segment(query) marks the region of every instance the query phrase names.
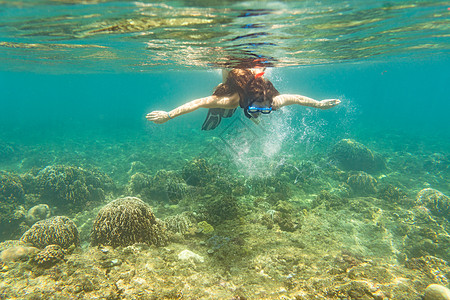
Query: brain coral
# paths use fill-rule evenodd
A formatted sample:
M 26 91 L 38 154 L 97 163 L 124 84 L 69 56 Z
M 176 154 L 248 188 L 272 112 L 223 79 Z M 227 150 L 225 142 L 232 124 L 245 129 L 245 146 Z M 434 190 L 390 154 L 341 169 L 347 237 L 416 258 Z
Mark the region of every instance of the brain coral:
M 28 231 L 23 234 L 20 240 L 21 242 L 30 244 L 41 249 L 53 244 L 61 246 L 63 249 L 67 249 L 73 245 L 78 246 L 80 245 L 79 234 L 76 225 L 67 217 L 62 216 L 52 217 L 52 218 L 36 222 Z
M 108 204 L 100 210 L 94 222 L 93 229 L 91 235 L 92 244 L 95 245 L 101 244 L 115 247 L 120 246 L 128 246 L 137 243 L 142 243 L 153 244 L 158 246 L 166 244 L 167 240 L 164 227 L 160 221 L 155 217 L 149 205 L 138 198 L 132 197 L 126 197 L 117 199 Z
M 38 265 L 50 267 L 60 261 L 64 260 L 64 251 L 60 246 L 56 245 L 47 245 L 43 250 L 36 254 L 36 255 L 33 259 Z

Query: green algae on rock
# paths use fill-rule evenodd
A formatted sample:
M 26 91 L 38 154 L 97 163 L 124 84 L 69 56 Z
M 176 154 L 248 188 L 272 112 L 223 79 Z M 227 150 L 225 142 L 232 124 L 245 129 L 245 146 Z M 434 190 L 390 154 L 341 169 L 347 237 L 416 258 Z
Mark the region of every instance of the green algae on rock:
M 356 171 L 375 172 L 380 171 L 386 168 L 385 162 L 381 155 L 374 152 L 368 148 L 364 145 L 354 140 L 350 139 L 343 139 L 335 144 L 330 154 L 330 158 L 337 161 L 340 167 L 348 171 Z
M 27 231 L 23 234 L 20 240 L 23 243 L 30 244 L 41 249 L 42 249 L 49 245 L 58 245 L 64 249 L 69 249 L 74 246 L 77 247 L 80 245 L 80 241 L 78 231 L 76 226 L 68 217 L 62 216 L 58 216 L 43 220 L 36 223 Z
M 164 246 L 167 242 L 167 237 L 165 232 L 165 228 L 160 220 L 155 217 L 150 206 L 137 197 L 126 197 L 114 200 L 100 210 L 94 222 L 91 237 L 91 241 L 93 245 L 107 245 L 115 247 L 132 245 L 136 243 L 141 243 L 152 244 L 158 246 Z
M 213 233 L 214 231 L 214 227 L 205 221 L 202 221 L 197 224 L 198 229 L 198 233 L 203 233 L 201 234 L 209 235 Z

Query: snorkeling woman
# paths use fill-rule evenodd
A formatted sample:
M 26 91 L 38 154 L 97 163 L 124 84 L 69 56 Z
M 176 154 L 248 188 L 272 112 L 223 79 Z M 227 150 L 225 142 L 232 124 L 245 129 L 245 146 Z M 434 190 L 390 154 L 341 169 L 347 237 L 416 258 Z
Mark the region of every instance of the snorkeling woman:
M 181 115 L 192 112 L 199 108 L 209 108 L 207 117 L 202 127 L 202 130 L 211 130 L 216 128 L 220 123 L 222 118 L 230 118 L 239 106 L 244 110 L 245 117 L 254 120 L 261 114 L 268 114 L 284 106 L 295 104 L 322 109 L 329 109 L 339 104 L 341 100 L 335 99 L 329 99 L 318 101 L 302 95 L 284 94 L 280 94 L 270 81 L 263 77 L 265 68 L 243 69 L 236 68 L 228 72 L 224 69 L 223 74 L 223 83 L 219 84 L 214 91 L 213 95 L 191 101 L 168 112 L 164 111 L 154 111 L 147 114 L 146 118 L 151 121 L 157 124 L 161 124 Z

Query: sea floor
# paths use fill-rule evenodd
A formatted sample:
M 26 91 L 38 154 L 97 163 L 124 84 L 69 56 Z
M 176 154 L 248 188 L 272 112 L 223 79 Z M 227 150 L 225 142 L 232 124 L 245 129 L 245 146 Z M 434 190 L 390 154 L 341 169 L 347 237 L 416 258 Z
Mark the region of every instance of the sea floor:
M 422 299 L 426 287 L 434 282 L 448 287 L 450 250 L 449 197 L 449 154 L 444 151 L 448 145 L 421 147 L 413 140 L 399 148 L 392 138 L 379 143 L 360 139 L 347 139 L 330 146 L 326 155 L 315 153 L 288 159 L 269 176 L 248 178 L 209 157 L 199 157 L 186 145 L 166 156 L 143 149 L 146 141 L 120 144 L 102 141 L 86 146 L 73 140 L 70 153 L 66 147 L 51 147 L 54 151 L 45 151 L 44 147 L 2 143 L 1 149 L 11 157 L 2 161 L 2 195 L 3 215 L 0 272 L 0 299 L 418 299 Z M 113 200 L 127 196 L 138 197 L 151 206 L 155 216 L 164 222 L 168 242 L 160 247 L 144 242 L 114 247 L 106 245 L 92 245 L 90 237 L 95 218 L 102 207 Z M 51 216 L 67 215 L 79 230 L 80 246 L 65 249 L 62 256 L 47 264 L 38 264 L 33 257 L 43 249 L 19 242 L 22 234 L 31 228 L 33 222 L 46 216 L 29 221 L 30 208 L 47 203 Z M 340 154 L 340 145 L 351 146 L 355 153 L 363 156 L 368 153 L 383 158 L 381 165 L 365 165 L 366 171 L 353 169 Z M 95 159 L 109 157 L 108 164 L 102 164 Z M 12 182 L 15 189 L 5 192 L 5 187 Z M 158 150 L 169 149 L 175 145 L 167 144 Z M 62 180 L 52 186 L 54 178 Z M 84 187 L 83 193 L 79 193 L 78 186 Z

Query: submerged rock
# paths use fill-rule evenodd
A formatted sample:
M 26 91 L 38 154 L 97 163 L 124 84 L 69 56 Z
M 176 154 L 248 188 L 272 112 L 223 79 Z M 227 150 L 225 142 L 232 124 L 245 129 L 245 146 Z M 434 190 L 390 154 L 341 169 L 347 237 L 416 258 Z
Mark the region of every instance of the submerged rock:
M 20 245 L 16 245 L 16 246 L 11 247 L 2 251 L 0 255 L 0 261 L 6 262 L 11 261 L 24 261 L 28 260 L 29 257 L 39 252 L 39 249 L 34 247 Z
M 422 205 L 426 207 L 436 216 L 446 217 L 444 218 L 450 219 L 450 198 L 439 191 L 431 188 L 424 188 L 417 194 L 416 201 L 417 205 Z
M 20 239 L 21 243 L 27 243 L 39 248 L 42 249 L 49 245 L 55 244 L 60 246 L 64 249 L 68 249 L 74 246 L 76 247 L 80 245 L 80 241 L 78 231 L 76 226 L 68 217 L 62 216 L 58 216 L 45 220 L 39 221 L 32 226 L 29 230 L 24 233 Z
M 181 260 L 191 260 L 195 262 L 204 262 L 204 257 L 201 256 L 189 250 L 184 250 L 178 254 L 178 259 Z
M 32 225 L 38 221 L 43 220 L 50 217 L 51 213 L 49 206 L 46 204 L 40 204 L 35 206 L 34 206 L 28 210 L 26 217 L 26 222 L 30 225 Z
M 339 166 L 345 170 L 350 171 L 356 171 L 375 172 L 380 171 L 386 168 L 385 162 L 381 155 L 374 152 L 368 148 L 364 145 L 351 139 L 342 139 L 334 146 L 330 154 L 330 158 L 337 161 Z
M 161 221 L 154 216 L 150 206 L 138 198 L 132 197 L 127 197 L 114 200 L 100 210 L 94 222 L 91 236 L 92 244 L 97 245 L 101 244 L 115 247 L 120 246 L 127 246 L 139 243 L 153 244 L 157 246 L 161 246 L 167 244 L 167 238 L 164 227 Z
M 426 288 L 424 298 L 424 300 L 450 300 L 450 289 L 447 288 L 441 285 L 435 284 L 431 284 Z

